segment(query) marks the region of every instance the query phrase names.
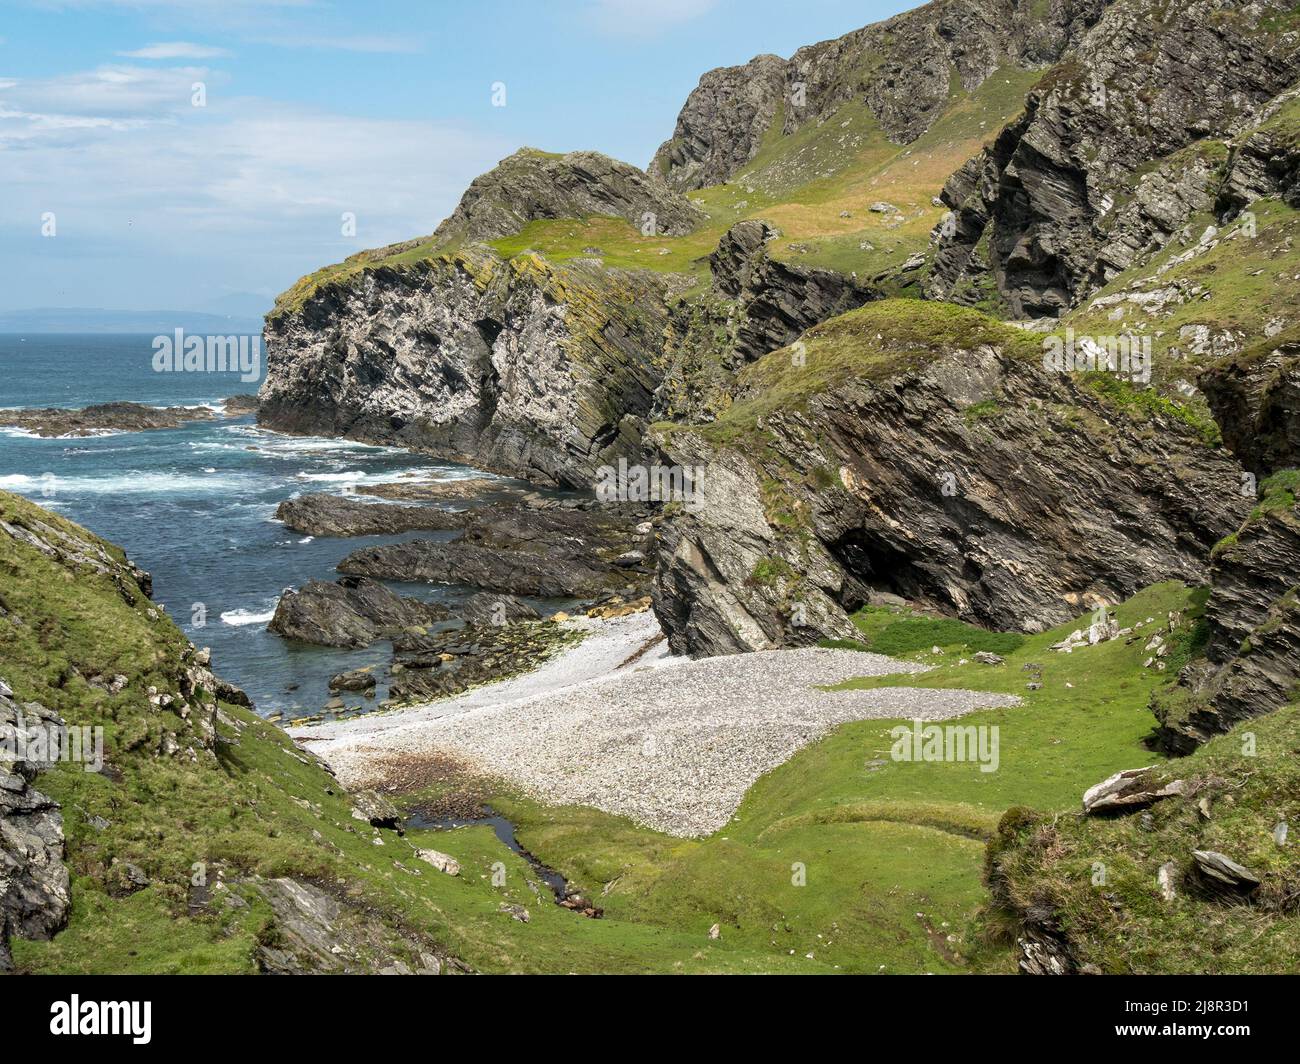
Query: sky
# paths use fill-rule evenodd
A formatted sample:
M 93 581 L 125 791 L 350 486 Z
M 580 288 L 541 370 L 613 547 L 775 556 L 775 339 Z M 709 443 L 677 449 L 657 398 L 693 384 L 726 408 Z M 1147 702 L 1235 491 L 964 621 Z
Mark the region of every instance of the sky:
M 362 249 L 429 234 L 453 208 L 468 182 L 523 145 L 558 151 L 593 148 L 643 167 L 673 130 L 676 114 L 703 72 L 766 52 L 788 56 L 800 46 L 831 38 L 916 5 L 904 0 L 393 0 L 0 0 L 0 311 L 40 307 L 249 311 L 249 303 L 265 303 L 304 274 Z M 497 85 L 504 85 L 504 106 L 493 106 Z

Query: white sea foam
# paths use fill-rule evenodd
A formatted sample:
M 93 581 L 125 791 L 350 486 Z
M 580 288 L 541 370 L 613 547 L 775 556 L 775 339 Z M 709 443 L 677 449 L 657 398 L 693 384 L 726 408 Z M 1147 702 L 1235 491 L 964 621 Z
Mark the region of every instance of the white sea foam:
M 104 477 L 57 477 L 14 475 L 0 477 L 0 488 L 17 491 L 37 489 L 54 494 L 89 495 L 142 494 L 148 495 L 237 493 L 255 486 L 254 479 L 240 475 L 212 476 L 153 473 L 131 471 L 119 475 Z
M 220 613 L 220 620 L 228 626 L 237 627 L 266 624 L 270 622 L 274 616 L 275 609 L 259 611 L 241 609 Z

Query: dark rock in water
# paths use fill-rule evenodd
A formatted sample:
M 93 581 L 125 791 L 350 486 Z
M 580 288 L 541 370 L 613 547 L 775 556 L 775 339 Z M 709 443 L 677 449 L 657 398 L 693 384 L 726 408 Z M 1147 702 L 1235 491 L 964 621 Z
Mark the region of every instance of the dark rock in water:
M 241 395 L 230 396 L 225 401 L 224 406 L 226 417 L 240 417 L 257 413 L 260 404 L 257 395 Z
M 467 585 L 493 592 L 548 598 L 570 597 L 591 598 L 617 591 L 635 591 L 649 585 L 650 573 L 618 561 L 634 548 L 652 541 L 653 535 L 645 521 L 650 511 L 637 505 L 585 509 L 546 505 L 534 500 L 520 504 L 495 504 L 469 512 L 463 535 L 448 544 L 422 540 L 364 548 L 346 557 L 338 566 L 340 572 L 379 579 Z
M 595 596 L 622 584 L 609 574 L 581 563 L 559 559 L 550 559 L 520 551 L 506 551 L 464 543 L 439 543 L 417 540 L 404 543 L 366 548 L 349 555 L 337 566 L 340 572 L 398 581 L 469 585 L 495 591 L 546 598 Z
M 431 481 L 409 479 L 357 487 L 358 494 L 393 500 L 420 501 L 461 501 L 500 493 L 517 494 L 523 491 L 521 487 L 508 481 L 495 478 L 465 478 L 461 479 Z
M 336 675 L 329 680 L 328 689 L 332 692 L 346 691 L 353 692 L 360 692 L 373 691 L 377 685 L 377 679 L 370 669 L 358 669 Z
M 470 624 L 498 626 L 520 621 L 534 621 L 542 619 L 540 613 L 531 606 L 511 595 L 481 592 L 471 596 L 462 603 L 456 612 Z
M 0 694 L 0 747 L 14 751 L 18 757 L 0 761 L 0 973 L 12 967 L 8 938 L 13 935 L 32 940 L 48 940 L 65 926 L 70 912 L 70 875 L 64 863 L 65 846 L 60 805 L 32 785 L 45 764 L 27 760 L 24 755 L 32 749 L 49 748 L 42 740 L 51 728 L 61 728 L 64 722 L 58 715 L 35 702 L 20 706 L 9 694 Z M 0 681 L 0 690 L 9 691 L 9 686 Z
M 395 534 L 416 530 L 450 530 L 463 528 L 468 515 L 430 507 L 402 506 L 363 502 L 336 495 L 316 493 L 285 501 L 278 506 L 275 516 L 289 528 L 307 535 L 326 537 L 344 537 Z
M 345 579 L 333 584 L 313 581 L 298 591 L 286 591 L 279 603 L 268 629 L 287 638 L 316 645 L 352 648 L 367 647 L 386 633 L 446 620 L 449 615 L 446 609 L 436 604 L 401 597 L 377 581 L 365 579 Z
M 210 409 L 178 407 L 161 409 L 130 402 L 114 402 L 93 405 L 77 410 L 53 408 L 0 411 L 0 425 L 24 429 L 40 437 L 83 437 L 111 431 L 132 432 L 176 428 L 189 422 L 211 420 L 214 415 Z
M 549 658 L 567 639 L 564 629 L 549 623 L 517 623 L 501 626 L 476 627 L 419 636 L 403 633 L 393 637 L 394 655 L 389 697 L 400 702 L 427 701 L 457 695 L 467 690 L 523 672 Z

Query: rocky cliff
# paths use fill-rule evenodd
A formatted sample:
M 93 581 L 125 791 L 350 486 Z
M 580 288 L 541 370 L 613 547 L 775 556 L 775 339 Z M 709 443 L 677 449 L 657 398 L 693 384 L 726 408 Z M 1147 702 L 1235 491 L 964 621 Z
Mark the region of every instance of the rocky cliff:
M 1209 549 L 1240 522 L 1248 506 L 1232 456 L 1206 442 L 1201 428 L 1176 404 L 1134 405 L 1132 386 L 1101 376 L 1088 382 L 1043 370 L 1042 340 L 971 311 L 937 304 L 886 300 L 844 315 L 805 333 L 800 349 L 773 352 L 742 373 L 735 405 L 712 426 L 662 428 L 658 436 L 665 463 L 704 468 L 698 499 L 674 512 L 661 537 L 656 609 L 675 650 L 699 655 L 797 645 L 853 633 L 847 613 L 881 594 L 898 595 L 974 622 L 1003 629 L 1040 631 L 1100 603 L 1113 603 L 1161 579 L 1205 580 Z
M 1214 548 L 1210 577 L 1211 593 L 1204 612 L 1208 634 L 1205 656 L 1186 667 L 1173 687 L 1157 693 L 1151 704 L 1158 722 L 1157 743 L 1169 753 L 1186 754 L 1215 735 L 1226 732 L 1244 720 L 1272 712 L 1296 700 L 1300 685 L 1300 512 L 1295 496 L 1300 474 L 1289 469 L 1264 482 L 1263 497 L 1240 528 Z
M 317 289 L 300 310 L 272 318 L 267 324 L 268 375 L 261 391 L 260 423 L 282 431 L 338 436 L 417 448 L 546 484 L 591 488 L 600 465 L 638 453 L 641 430 L 660 380 L 655 364 L 664 342 L 673 277 L 646 271 L 614 271 L 581 259 L 559 266 L 531 254 L 505 261 L 479 244 L 402 267 L 379 268 Z
M 1027 98 L 1024 114 L 948 181 L 942 199 L 954 210 L 952 221 L 939 232 L 929 294 L 936 298 L 997 299 L 1016 317 L 1057 316 L 1143 257 L 1163 248 L 1193 215 L 1217 204 L 1221 217 L 1235 217 L 1245 200 L 1276 191 L 1279 183 L 1294 183 L 1293 166 L 1266 135 L 1257 134 L 1238 150 L 1227 173 L 1192 152 L 1172 158 L 1199 141 L 1230 141 L 1267 118 L 1300 73 L 1300 35 L 1287 30 L 1291 16 L 1286 0 L 1237 5 L 1210 0 L 1173 6 L 1148 0 L 1123 0 L 1109 6 Z
M 673 137 L 658 149 L 649 170 L 674 188 L 689 190 L 723 183 L 755 158 L 771 136 L 790 137 L 806 126 L 823 121 L 846 101 L 864 100 L 889 136 L 900 144 L 916 140 L 942 112 L 955 78 L 967 90 L 975 89 L 998 68 L 1008 64 L 1032 69 L 1056 61 L 1100 14 L 1105 0 L 1055 0 L 1046 6 L 1019 0 L 939 0 L 836 39 L 800 49 L 788 60 L 765 54 L 744 65 L 708 71 L 683 107 Z
M 1223 432 L 1225 444 L 1237 454 L 1244 466 L 1258 477 L 1300 465 L 1300 329 L 1294 329 L 1285 334 L 1260 341 L 1239 355 L 1230 356 L 1207 369 L 1199 376 L 1199 384 Z

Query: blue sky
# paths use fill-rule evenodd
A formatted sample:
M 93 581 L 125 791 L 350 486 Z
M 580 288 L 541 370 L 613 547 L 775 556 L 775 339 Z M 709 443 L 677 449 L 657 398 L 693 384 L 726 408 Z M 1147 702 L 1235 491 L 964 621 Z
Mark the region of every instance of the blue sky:
M 423 0 L 0 0 L 0 309 L 85 306 L 125 309 L 202 309 L 241 301 L 243 292 L 269 299 L 304 273 L 364 248 L 426 234 L 452 209 L 468 181 L 523 144 L 559 151 L 590 147 L 643 166 L 672 130 L 677 111 L 704 71 L 769 52 L 784 55 L 916 5 L 901 0 Z M 356 237 L 341 235 L 343 212 L 356 215 Z M 506 107 L 491 106 L 494 82 L 506 85 Z M 205 86 L 206 106 L 192 106 L 196 82 Z

